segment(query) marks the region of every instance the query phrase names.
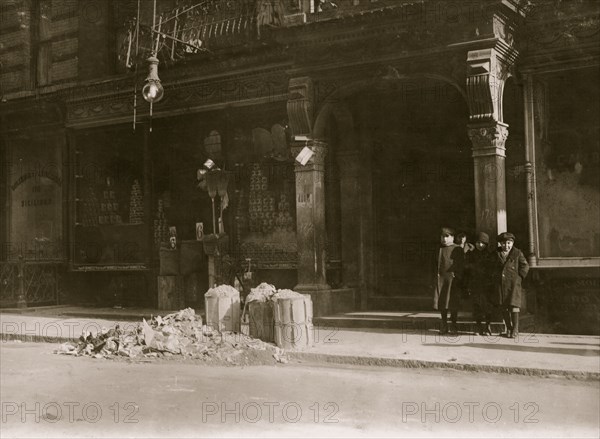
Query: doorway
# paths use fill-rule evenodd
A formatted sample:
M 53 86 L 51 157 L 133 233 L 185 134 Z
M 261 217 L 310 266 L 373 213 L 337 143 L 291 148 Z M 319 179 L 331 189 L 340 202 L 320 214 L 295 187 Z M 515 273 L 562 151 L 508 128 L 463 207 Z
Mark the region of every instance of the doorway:
M 448 226 L 467 233 L 471 242 L 475 233 L 475 215 L 471 143 L 467 136 L 468 110 L 462 95 L 451 85 L 436 81 L 424 80 L 406 87 L 399 87 L 396 93 L 371 94 L 367 101 L 370 109 L 372 136 L 373 237 L 374 243 L 373 268 L 375 285 L 369 296 L 369 309 L 410 310 L 430 310 L 440 227 Z

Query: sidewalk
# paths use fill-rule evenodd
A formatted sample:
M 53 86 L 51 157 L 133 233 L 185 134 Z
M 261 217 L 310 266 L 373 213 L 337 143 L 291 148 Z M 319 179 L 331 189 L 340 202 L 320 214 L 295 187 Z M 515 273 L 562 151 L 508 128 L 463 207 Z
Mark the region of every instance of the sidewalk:
M 288 353 L 289 359 L 309 363 L 320 363 L 417 368 L 447 368 L 461 370 L 519 374 L 537 376 L 561 376 L 579 379 L 600 380 L 600 336 L 582 336 L 521 333 L 518 339 L 507 339 L 496 336 L 485 337 L 463 332 L 456 336 L 440 336 L 435 329 L 372 329 L 366 328 L 354 329 L 314 326 L 314 346 L 308 350 Z M 104 309 L 100 310 L 71 307 L 54 307 L 36 309 L 0 311 L 0 339 L 4 342 L 11 340 L 46 342 L 61 342 L 77 339 L 84 330 L 94 333 L 104 327 L 111 328 L 117 321 L 124 327 L 141 322 L 141 316 L 148 317 L 157 310 L 120 310 Z M 85 317 L 73 316 L 82 313 Z M 170 313 L 161 311 L 162 315 Z

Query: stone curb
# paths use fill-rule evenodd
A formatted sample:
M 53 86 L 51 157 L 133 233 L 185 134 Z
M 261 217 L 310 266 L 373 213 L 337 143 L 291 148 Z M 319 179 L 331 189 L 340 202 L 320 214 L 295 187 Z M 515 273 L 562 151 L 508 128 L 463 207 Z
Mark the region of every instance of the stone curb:
M 0 314 L 13 314 L 24 315 L 34 313 L 39 311 L 58 310 L 62 308 L 69 308 L 69 305 L 52 305 L 48 306 L 33 307 L 17 308 L 0 308 Z
M 549 369 L 518 367 L 487 365 L 436 361 L 412 359 L 406 359 L 379 357 L 373 357 L 327 354 L 293 351 L 286 351 L 288 358 L 295 360 L 308 362 L 338 364 L 387 367 L 410 368 L 437 368 L 450 369 L 462 371 L 481 372 L 487 372 L 542 377 L 562 377 L 580 380 L 600 381 L 600 373 L 594 372 Z
M 380 357 L 372 357 L 315 353 L 296 351 L 285 351 L 286 356 L 292 360 L 305 362 L 362 366 L 393 367 L 419 369 L 427 368 L 446 369 L 475 372 L 487 372 L 542 377 L 561 377 L 580 380 L 595 381 L 600 381 L 600 373 L 596 372 L 575 371 L 563 370 L 517 367 L 446 362 L 412 359 L 403 359 Z M 19 334 L 10 334 L 0 333 L 0 342 L 17 341 L 28 342 L 51 343 L 77 342 L 78 338 Z
M 16 315 L 28 317 L 38 317 L 63 320 L 72 319 L 81 319 L 96 320 L 98 319 L 107 321 L 120 322 L 124 321 L 131 322 L 141 322 L 142 318 L 149 320 L 152 316 L 161 315 L 165 315 L 178 311 L 160 311 L 160 313 L 126 313 L 128 312 L 116 313 L 80 312 L 74 311 L 66 311 L 60 312 L 55 315 L 34 314 L 36 313 L 30 311 L 35 309 L 33 308 L 25 308 L 21 311 L 16 309 L 0 309 L 0 316 L 5 315 Z M 204 319 L 204 311 L 200 311 L 196 313 Z M 64 306 L 56 306 L 57 309 Z
M 66 311 L 60 314 L 59 318 L 70 319 L 79 318 L 84 319 L 88 319 L 92 320 L 99 319 L 118 322 L 119 321 L 128 321 L 141 322 L 142 317 L 147 320 L 151 319 L 151 314 L 130 314 L 126 313 L 120 314 L 116 314 L 88 313 L 79 313 Z
M 33 335 L 23 334 L 11 334 L 0 333 L 0 342 L 17 341 L 27 342 L 44 343 L 57 343 L 74 342 L 78 342 L 78 338 L 65 337 L 51 336 Z

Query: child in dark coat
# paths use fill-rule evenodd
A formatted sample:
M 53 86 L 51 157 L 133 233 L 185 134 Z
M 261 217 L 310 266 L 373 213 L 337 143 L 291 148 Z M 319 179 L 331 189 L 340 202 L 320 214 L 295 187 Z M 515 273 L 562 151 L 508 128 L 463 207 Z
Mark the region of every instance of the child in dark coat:
M 465 281 L 466 288 L 473 302 L 473 316 L 477 325 L 477 332 L 481 335 L 491 335 L 491 328 L 492 306 L 490 302 L 490 295 L 492 287 L 491 278 L 491 266 L 493 254 L 489 250 L 489 237 L 485 232 L 480 232 L 475 245 L 475 249 L 467 254 Z M 483 317 L 485 320 L 485 326 L 482 326 Z
M 457 332 L 457 316 L 460 303 L 460 297 L 461 293 L 459 285 L 462 278 L 464 267 L 464 253 L 462 248 L 454 243 L 454 231 L 446 227 L 441 230 L 441 246 L 439 250 L 437 264 L 437 281 L 434 292 L 434 309 L 439 310 L 441 315 L 442 322 L 440 332 L 442 334 L 448 334 L 448 328 L 447 322 L 449 309 L 451 313 L 452 329 L 453 333 Z
M 466 255 L 475 249 L 474 245 L 468 242 L 467 241 L 467 237 L 466 233 L 462 232 L 459 232 L 456 236 L 454 242 L 462 248 L 465 254 Z
M 522 301 L 522 282 L 528 274 L 529 266 L 523 254 L 518 248 L 514 247 L 515 236 L 511 233 L 506 232 L 498 235 L 498 242 L 500 245 L 494 258 L 492 278 L 493 282 L 492 297 L 492 302 L 502 310 L 504 319 L 507 329 L 507 338 L 517 338 L 519 330 L 519 314 Z

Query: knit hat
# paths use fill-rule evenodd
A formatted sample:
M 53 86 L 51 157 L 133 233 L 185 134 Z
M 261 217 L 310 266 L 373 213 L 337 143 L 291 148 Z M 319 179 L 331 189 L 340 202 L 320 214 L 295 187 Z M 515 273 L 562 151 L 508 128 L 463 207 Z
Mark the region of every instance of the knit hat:
M 479 232 L 478 234 L 477 241 L 483 242 L 484 243 L 489 244 L 489 236 L 487 233 L 483 232 Z
M 515 241 L 515 237 L 514 234 L 508 232 L 504 232 L 499 235 L 498 236 L 497 241 L 500 242 L 504 242 L 510 240 Z

